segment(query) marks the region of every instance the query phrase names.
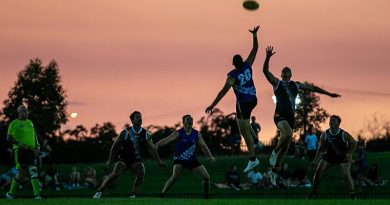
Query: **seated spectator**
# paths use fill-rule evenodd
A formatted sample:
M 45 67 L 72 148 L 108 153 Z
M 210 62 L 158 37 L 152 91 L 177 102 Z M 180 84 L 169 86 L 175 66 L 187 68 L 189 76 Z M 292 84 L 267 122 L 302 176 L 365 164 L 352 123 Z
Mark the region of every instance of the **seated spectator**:
M 84 171 L 85 178 L 84 179 L 84 184 L 85 186 L 93 188 L 97 186 L 96 174 L 96 170 L 91 167 L 93 166 L 89 165 L 88 165 L 86 169 Z
M 239 190 L 241 189 L 240 184 L 240 176 L 238 172 L 237 166 L 236 165 L 232 165 L 230 169 L 225 176 L 224 184 L 228 185 L 229 186 L 234 189 Z
M 377 164 L 372 164 L 368 170 L 367 177 L 367 179 L 371 182 L 370 185 L 377 186 L 383 186 L 385 185 L 385 181 L 380 178 L 379 169 Z
M 52 188 L 58 191 L 60 191 L 61 190 L 60 185 L 58 178 L 59 178 L 59 174 L 57 170 L 54 166 L 54 164 L 50 163 L 48 168 L 45 173 L 44 178 L 44 187 L 48 188 Z
M 264 187 L 264 183 L 262 182 L 263 178 L 262 174 L 259 171 L 259 169 L 257 165 L 254 169 L 249 172 L 248 173 L 247 178 L 248 176 L 248 180 L 251 186 L 251 188 L 259 188 Z
M 278 178 L 280 187 L 285 188 L 290 188 L 291 178 L 291 172 L 288 167 L 288 164 L 286 163 L 284 163 L 279 173 L 279 177 Z
M 262 175 L 262 182 L 265 188 L 274 188 L 271 182 L 271 179 L 269 175 L 268 176 L 268 171 L 265 171 Z
M 8 187 L 12 183 L 12 179 L 17 175 L 18 169 L 17 171 L 16 167 L 14 167 L 12 168 L 6 172 L 1 174 L 0 177 L 0 183 L 1 189 L 4 189 Z
M 80 185 L 80 172 L 76 170 L 78 169 L 76 167 L 72 167 L 72 170 L 70 174 L 69 180 L 69 184 L 74 187 L 76 186 L 79 187 Z
M 291 177 L 291 186 L 297 187 L 310 187 L 312 186 L 310 180 L 309 180 L 307 175 L 306 170 L 305 168 L 300 167 L 293 170 Z

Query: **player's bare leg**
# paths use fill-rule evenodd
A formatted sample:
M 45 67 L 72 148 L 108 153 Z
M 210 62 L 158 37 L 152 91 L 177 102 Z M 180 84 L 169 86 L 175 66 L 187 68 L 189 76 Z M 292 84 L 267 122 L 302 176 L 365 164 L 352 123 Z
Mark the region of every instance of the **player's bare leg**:
M 109 174 L 107 178 L 104 180 L 102 184 L 98 189 L 93 198 L 101 198 L 103 192 L 120 176 L 123 174 L 127 167 L 125 163 L 120 161 L 117 161 L 115 165 L 113 170 L 111 174 Z
M 130 197 L 133 197 L 133 199 L 138 192 L 142 184 L 143 184 L 145 172 L 145 168 L 143 163 L 141 162 L 136 162 L 132 164 L 131 167 L 132 172 L 135 174 L 135 178 L 132 190 L 130 194 Z
M 354 182 L 350 174 L 350 163 L 343 163 L 341 164 L 340 165 L 342 174 L 345 178 L 347 183 L 347 188 L 349 192 L 351 198 L 353 199 L 357 198 L 355 197 L 354 186 Z
M 210 186 L 210 177 L 207 171 L 203 165 L 202 165 L 193 169 L 192 171 L 195 175 L 199 176 L 202 180 L 202 184 L 204 195 L 204 196 L 206 199 L 209 198 Z
M 181 173 L 183 169 L 183 167 L 181 165 L 177 164 L 175 164 L 173 168 L 173 172 L 171 177 L 167 180 L 162 191 L 160 195 L 160 197 L 164 197 L 164 196 L 172 187 L 175 183 L 180 177 Z
M 253 169 L 255 166 L 259 165 L 259 162 L 255 155 L 254 146 L 253 136 L 252 135 L 251 130 L 253 131 L 251 125 L 250 127 L 250 123 L 249 119 L 238 119 L 237 117 L 237 122 L 240 132 L 240 133 L 244 138 L 249 153 L 249 157 L 250 159 L 247 166 L 244 170 L 244 172 L 247 172 Z
M 320 160 L 320 161 L 317 166 L 316 169 L 315 173 L 313 177 L 313 186 L 312 191 L 309 197 L 310 198 L 317 198 L 318 188 L 319 190 L 320 181 L 328 165 L 328 163 L 324 160 Z

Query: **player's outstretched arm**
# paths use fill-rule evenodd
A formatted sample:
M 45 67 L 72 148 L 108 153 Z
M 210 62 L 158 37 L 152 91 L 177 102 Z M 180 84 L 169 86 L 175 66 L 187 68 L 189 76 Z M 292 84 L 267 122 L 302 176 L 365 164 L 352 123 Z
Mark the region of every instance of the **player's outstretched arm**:
M 263 67 L 263 72 L 266 78 L 270 84 L 274 87 L 276 87 L 278 83 L 279 79 L 274 76 L 269 70 L 269 63 L 270 59 L 275 53 L 274 51 L 273 53 L 273 48 L 272 46 L 268 46 L 266 49 L 266 58 Z
M 260 27 L 261 26 L 257 26 L 252 29 L 254 30 L 249 30 L 250 33 L 251 31 L 253 38 L 253 46 L 251 51 L 249 55 L 245 61 L 247 63 L 248 63 L 251 67 L 254 62 L 258 49 L 258 44 L 257 33 Z
M 154 150 L 155 148 L 157 151 L 160 146 L 164 146 L 169 143 L 175 140 L 179 137 L 179 133 L 177 130 L 172 133 L 172 134 L 156 143 L 154 146 Z
M 214 108 L 219 102 L 226 94 L 229 90 L 234 84 L 235 81 L 233 77 L 228 76 L 225 83 L 223 88 L 220 91 L 215 99 L 211 105 L 207 107 L 205 111 L 207 114 L 212 113 L 212 112 Z
M 203 139 L 201 134 L 199 132 L 198 137 L 198 143 L 202 151 L 208 158 L 211 163 L 214 163 L 216 160 L 212 155 L 206 144 Z
M 336 93 L 331 93 L 317 86 L 313 85 L 311 85 L 303 83 L 297 81 L 296 83 L 297 83 L 300 89 L 307 90 L 318 93 L 327 95 L 334 98 L 335 97 L 340 97 L 342 96 Z

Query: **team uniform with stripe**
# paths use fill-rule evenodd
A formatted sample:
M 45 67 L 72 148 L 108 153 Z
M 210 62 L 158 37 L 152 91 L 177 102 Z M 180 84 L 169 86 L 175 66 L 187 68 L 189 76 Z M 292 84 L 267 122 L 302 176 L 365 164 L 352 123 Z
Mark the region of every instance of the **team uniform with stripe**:
M 147 144 L 147 141 L 151 139 L 151 135 L 148 131 L 143 128 L 142 128 L 137 132 L 135 131 L 133 126 L 130 127 L 125 129 L 121 132 L 124 132 L 125 136 L 123 144 L 121 150 L 119 154 L 119 160 L 124 162 L 128 168 L 134 163 L 137 162 L 143 162 L 142 157 L 143 153 L 146 148 Z
M 348 143 L 345 139 L 344 134 L 345 136 L 345 131 L 341 129 L 334 135 L 331 133 L 329 129 L 325 131 L 325 139 L 326 153 L 327 154 L 323 155 L 323 159 L 331 164 L 339 164 L 348 162 L 347 157 L 348 147 Z
M 182 128 L 178 130 L 179 134 L 178 138 L 176 140 L 174 155 L 173 160 L 174 158 L 174 164 L 178 164 L 182 165 L 184 168 L 187 168 L 191 170 L 199 166 L 201 166 L 201 164 L 197 159 L 195 154 L 196 146 L 197 143 L 199 138 L 199 132 L 193 128 L 190 135 L 187 135 L 184 129 L 185 128 Z
M 244 63 L 241 69 L 234 69 L 227 74 L 230 77 L 234 78 L 235 82 L 233 88 L 236 98 L 236 108 L 237 118 L 242 119 L 249 119 L 251 115 L 252 110 L 254 109 L 257 104 L 256 89 L 252 77 L 252 69 L 250 65 L 246 63 Z
M 281 121 L 286 120 L 289 124 L 292 129 L 294 128 L 295 120 L 294 113 L 295 115 L 295 100 L 298 94 L 299 88 L 298 84 L 296 82 L 292 81 L 282 81 L 280 79 L 277 85 L 274 89 L 274 93 L 276 98 L 276 107 L 274 115 L 274 121 L 276 125 Z

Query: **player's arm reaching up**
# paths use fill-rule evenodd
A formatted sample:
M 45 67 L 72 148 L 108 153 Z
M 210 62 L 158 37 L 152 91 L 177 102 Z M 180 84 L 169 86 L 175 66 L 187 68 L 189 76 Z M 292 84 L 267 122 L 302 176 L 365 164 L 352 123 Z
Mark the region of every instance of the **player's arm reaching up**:
M 251 51 L 249 55 L 245 61 L 245 62 L 251 66 L 254 62 L 258 49 L 258 44 L 257 33 L 259 29 L 260 26 L 257 26 L 252 29 L 254 30 L 249 30 L 249 32 L 251 32 L 253 36 L 253 46 Z
M 266 58 L 263 67 L 263 72 L 266 78 L 270 84 L 274 87 L 276 87 L 279 81 L 279 79 L 274 76 L 269 70 L 269 64 L 270 58 L 277 52 L 273 52 L 273 48 L 272 46 L 268 46 L 266 49 Z
M 336 93 L 331 93 L 321 88 L 314 85 L 310 85 L 310 84 L 303 83 L 296 81 L 296 82 L 298 85 L 300 89 L 306 90 L 318 93 L 327 95 L 334 98 L 335 97 L 340 97 L 342 96 Z
M 201 134 L 199 131 L 198 138 L 198 143 L 202 151 L 208 158 L 211 163 L 212 163 L 216 162 L 216 160 L 212 155 L 206 144 L 203 139 Z

